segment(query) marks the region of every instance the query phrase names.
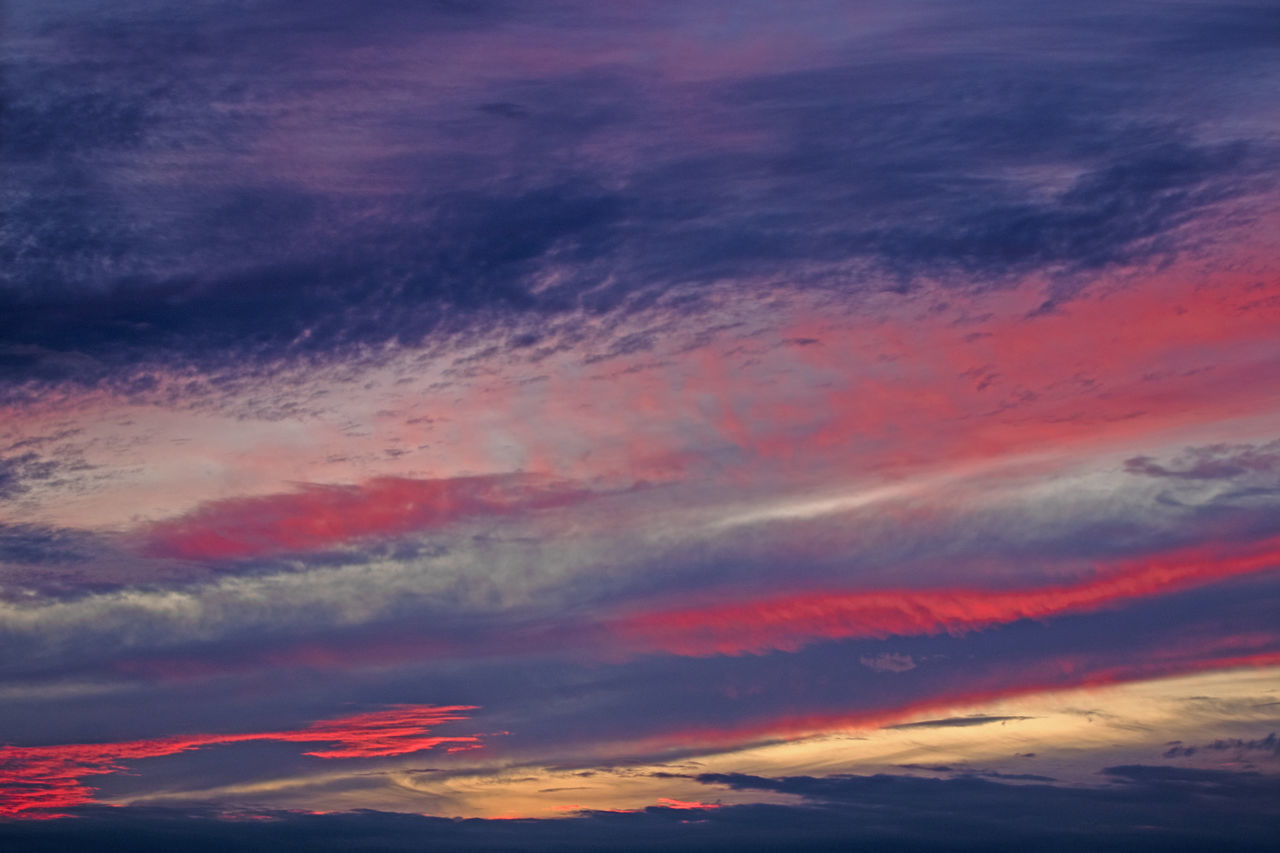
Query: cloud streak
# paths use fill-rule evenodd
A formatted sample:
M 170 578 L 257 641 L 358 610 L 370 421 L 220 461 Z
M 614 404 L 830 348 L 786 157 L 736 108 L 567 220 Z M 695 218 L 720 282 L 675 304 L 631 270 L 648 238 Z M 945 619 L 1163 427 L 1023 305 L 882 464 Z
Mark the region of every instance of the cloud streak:
M 267 741 L 327 745 L 302 753 L 319 758 L 373 758 L 406 754 L 446 745 L 453 749 L 480 744 L 478 736 L 432 736 L 429 731 L 438 725 L 467 719 L 465 712 L 476 710 L 473 706 L 420 706 L 404 706 L 313 723 L 302 730 L 191 735 L 122 742 L 49 746 L 0 746 L 0 817 L 56 818 L 64 815 L 56 811 L 93 802 L 94 789 L 83 781 L 86 777 L 121 772 L 134 760 L 174 755 L 214 745 Z
M 460 520 L 477 517 L 500 518 L 540 509 L 569 506 L 589 498 L 589 492 L 570 484 L 529 476 L 512 475 L 429 480 L 383 477 L 355 486 L 304 484 L 297 492 L 209 502 L 181 517 L 158 522 L 145 531 L 144 553 L 153 556 L 193 559 L 232 559 L 280 552 L 318 550 L 367 536 L 390 536 L 435 529 Z
M 731 604 L 640 613 L 623 619 L 611 626 L 623 644 L 642 650 L 659 650 L 686 655 L 762 653 L 773 649 L 794 650 L 815 641 L 855 637 L 881 637 L 948 632 L 957 633 L 1024 619 L 1040 619 L 1115 605 L 1129 599 L 1170 592 L 1248 574 L 1273 570 L 1280 565 L 1280 542 L 1270 540 L 1239 551 L 1223 545 L 1200 546 L 1102 569 L 1096 578 L 1076 583 L 1010 590 L 962 588 L 942 589 L 826 590 Z

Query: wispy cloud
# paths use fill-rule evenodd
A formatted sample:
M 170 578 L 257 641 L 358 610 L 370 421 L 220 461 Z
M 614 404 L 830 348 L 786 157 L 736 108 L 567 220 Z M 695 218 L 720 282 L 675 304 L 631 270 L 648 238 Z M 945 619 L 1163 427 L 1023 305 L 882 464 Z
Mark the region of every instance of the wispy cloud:
M 303 753 L 320 758 L 368 758 L 407 754 L 447 744 L 466 746 L 480 743 L 475 736 L 430 736 L 429 731 L 437 725 L 468 719 L 464 712 L 476 710 L 473 706 L 402 706 L 314 723 L 302 729 L 289 731 L 185 735 L 125 742 L 39 746 L 0 746 L 0 816 L 46 818 L 62 816 L 55 811 L 92 802 L 93 788 L 82 781 L 87 777 L 123 771 L 134 760 L 173 755 L 213 745 L 265 741 L 328 745 Z

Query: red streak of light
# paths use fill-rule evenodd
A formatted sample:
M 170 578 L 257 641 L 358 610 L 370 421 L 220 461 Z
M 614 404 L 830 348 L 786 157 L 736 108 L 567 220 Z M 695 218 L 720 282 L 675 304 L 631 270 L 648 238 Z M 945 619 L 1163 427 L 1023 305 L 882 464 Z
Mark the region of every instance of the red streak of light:
M 822 639 L 962 632 L 996 624 L 1094 609 L 1128 599 L 1173 591 L 1232 577 L 1269 570 L 1280 564 L 1280 537 L 1229 553 L 1217 546 L 1195 546 L 1155 557 L 1118 563 L 1106 573 L 1085 582 L 1008 590 L 995 590 L 965 587 L 934 589 L 896 589 L 812 592 L 779 596 L 750 602 L 642 613 L 619 620 L 611 626 L 629 648 L 644 650 L 654 649 L 687 656 L 758 653 L 774 650 L 793 650 Z
M 125 769 L 125 762 L 136 759 L 173 755 L 211 745 L 257 741 L 332 744 L 331 748 L 303 753 L 320 758 L 362 758 L 398 755 L 431 748 L 444 743 L 479 744 L 475 736 L 426 737 L 431 726 L 468 719 L 466 711 L 475 710 L 475 706 L 403 706 L 320 722 L 299 730 L 251 733 L 182 735 L 156 739 L 106 743 L 24 747 L 0 746 L 0 817 L 48 818 L 66 816 L 53 811 L 93 802 L 94 789 L 83 783 L 83 777 L 114 773 Z
M 712 809 L 721 808 L 720 804 L 710 804 L 697 801 L 683 801 L 671 798 L 663 797 L 659 797 L 657 803 L 661 806 L 668 808 L 685 810 L 704 809 Z

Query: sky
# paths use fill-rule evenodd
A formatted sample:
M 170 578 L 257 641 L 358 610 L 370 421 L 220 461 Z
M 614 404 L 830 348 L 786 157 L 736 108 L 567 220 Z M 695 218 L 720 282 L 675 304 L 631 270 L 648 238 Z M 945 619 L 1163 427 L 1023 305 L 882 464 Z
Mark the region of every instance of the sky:
M 1273 841 L 1280 822 L 1280 13 L 1273 1 L 867 2 L 366 0 L 7 0 L 0 13 L 0 837 L 6 850 L 543 850 L 1248 850 Z

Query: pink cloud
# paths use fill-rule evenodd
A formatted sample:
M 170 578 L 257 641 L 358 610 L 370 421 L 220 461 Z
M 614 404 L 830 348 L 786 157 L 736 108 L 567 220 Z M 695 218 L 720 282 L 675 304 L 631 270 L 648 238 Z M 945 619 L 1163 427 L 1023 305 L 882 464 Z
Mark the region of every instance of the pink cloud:
M 211 501 L 182 516 L 154 523 L 145 532 L 147 553 L 152 556 L 204 559 L 242 558 L 269 553 L 321 549 L 367 536 L 394 535 L 439 528 L 466 518 L 508 516 L 539 509 L 571 505 L 587 498 L 589 493 L 562 482 L 522 474 L 421 480 L 381 476 L 359 485 L 304 484 L 295 492 Z

